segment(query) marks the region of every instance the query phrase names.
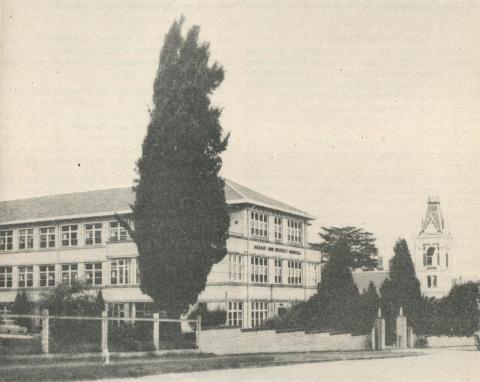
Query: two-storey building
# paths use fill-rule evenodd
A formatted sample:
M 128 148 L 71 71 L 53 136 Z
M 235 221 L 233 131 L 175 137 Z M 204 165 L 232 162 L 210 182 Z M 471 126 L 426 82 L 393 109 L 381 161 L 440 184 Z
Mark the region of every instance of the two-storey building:
M 111 315 L 119 317 L 139 317 L 151 314 L 151 298 L 140 291 L 136 244 L 114 218 L 116 213 L 130 220 L 132 216 L 130 207 L 135 197 L 131 188 L 118 188 L 0 202 L 0 311 L 7 311 L 19 291 L 25 290 L 32 301 L 37 303 L 43 294 L 60 283 L 70 283 L 75 279 L 82 279 L 93 291 L 101 289 Z M 226 179 L 225 192 L 230 211 L 230 232 L 227 244 L 228 254 L 222 261 L 214 266 L 208 278 L 206 288 L 199 297 L 199 302 L 207 303 L 208 309 L 221 308 L 227 312 L 227 326 L 256 327 L 267 318 L 280 313 L 295 302 L 305 300 L 315 293 L 320 277 L 320 253 L 309 248 L 307 242 L 307 230 L 312 217 L 306 213 Z

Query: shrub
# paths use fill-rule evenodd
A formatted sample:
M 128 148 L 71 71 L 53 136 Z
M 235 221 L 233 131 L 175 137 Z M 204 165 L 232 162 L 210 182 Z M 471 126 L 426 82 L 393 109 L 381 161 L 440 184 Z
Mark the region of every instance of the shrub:
M 217 327 L 225 325 L 226 319 L 226 311 L 219 308 L 212 310 L 208 310 L 206 303 L 199 303 L 196 309 L 189 314 L 188 319 L 196 319 L 200 314 L 202 322 L 202 328 L 210 328 Z

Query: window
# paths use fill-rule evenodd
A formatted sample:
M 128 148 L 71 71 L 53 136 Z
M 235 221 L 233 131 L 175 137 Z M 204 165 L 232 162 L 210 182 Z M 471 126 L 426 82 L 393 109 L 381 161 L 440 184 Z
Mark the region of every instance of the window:
M 268 230 L 267 215 L 265 214 L 252 211 L 251 214 L 251 234 L 254 236 L 266 238 L 268 237 Z
M 51 248 L 55 247 L 55 227 L 43 227 L 45 228 L 40 228 L 40 248 Z
M 278 240 L 282 240 L 283 236 L 282 234 L 283 229 L 282 224 L 282 218 L 276 217 L 274 218 L 275 234 L 275 239 Z
M 34 238 L 33 233 L 34 235 L 34 230 L 32 229 L 20 229 L 19 232 L 19 239 L 18 248 L 21 249 L 32 249 L 33 247 Z
M 110 306 L 109 313 L 111 317 L 114 317 L 119 319 L 127 317 L 126 316 L 126 311 L 127 311 L 124 303 L 111 303 Z M 125 321 L 117 320 L 119 321 L 114 321 L 112 322 L 113 326 L 118 326 L 122 323 L 125 323 Z
M 423 260 L 424 266 L 434 266 L 436 261 L 436 265 L 440 265 L 440 253 L 438 244 L 434 245 L 432 245 L 428 244 L 424 246 L 424 256 Z M 435 259 L 436 256 L 436 260 Z
M 227 325 L 230 326 L 242 327 L 243 325 L 243 303 L 241 302 L 228 302 L 227 317 Z
M 78 264 L 64 264 L 60 267 L 62 267 L 61 276 L 62 283 L 64 283 L 70 285 L 72 284 L 72 281 L 78 279 Z
M 153 305 L 150 303 L 135 303 L 135 316 L 138 318 L 149 318 L 153 317 Z
M 427 276 L 427 287 L 430 288 L 437 288 L 437 276 L 435 275 L 433 276 Z
M 251 303 L 251 324 L 252 328 L 258 327 L 261 326 L 268 316 L 268 306 L 266 301 L 256 301 Z
M 302 243 L 302 223 L 294 220 L 289 220 L 287 221 L 288 231 L 288 241 L 294 243 Z
M 102 223 L 96 223 L 92 224 L 85 224 L 85 244 L 88 245 L 92 245 L 101 244 L 102 242 Z
M 229 257 L 229 280 L 234 281 L 242 281 L 243 279 L 243 258 L 241 255 L 237 254 L 230 254 Z
M 276 260 L 274 261 L 275 271 L 275 277 L 274 279 L 276 284 L 281 284 L 282 282 L 282 261 L 280 260 Z
M 3 266 L 1 267 L 0 268 L 0 288 L 11 288 L 12 286 L 12 267 L 10 266 Z
M 85 266 L 85 280 L 87 285 L 102 285 L 102 263 L 86 263 Z
M 39 267 L 40 273 L 40 287 L 51 287 L 55 286 L 55 266 L 53 265 L 47 265 L 45 266 L 41 266 Z
M 298 261 L 288 261 L 288 284 L 293 285 L 302 285 L 302 263 Z
M 33 287 L 33 267 L 31 266 L 21 266 L 23 267 L 18 267 L 18 287 L 21 288 Z
M 252 282 L 261 283 L 267 283 L 268 281 L 268 260 L 267 258 L 257 257 L 251 257 L 251 280 Z
M 111 278 L 110 281 L 112 285 L 124 285 L 130 283 L 130 273 L 131 259 L 119 259 L 111 260 L 110 263 Z
M 127 232 L 120 224 L 118 221 L 113 221 L 115 222 L 110 222 L 110 236 L 109 240 L 112 241 L 124 241 L 129 239 Z
M 62 246 L 66 247 L 73 246 L 77 246 L 78 244 L 78 225 L 66 225 L 68 226 L 63 226 L 61 227 L 62 235 Z
M 320 281 L 320 269 L 321 265 L 316 263 L 310 263 L 308 264 L 309 268 L 309 284 L 312 285 L 317 286 Z
M 0 231 L 0 250 L 5 251 L 14 249 L 13 248 L 13 230 L 6 230 L 4 231 Z

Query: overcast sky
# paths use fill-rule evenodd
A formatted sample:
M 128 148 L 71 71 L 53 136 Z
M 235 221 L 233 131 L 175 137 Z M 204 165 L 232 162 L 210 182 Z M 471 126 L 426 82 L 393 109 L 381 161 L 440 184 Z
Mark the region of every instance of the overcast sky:
M 174 18 L 184 13 L 187 25 L 200 24 L 202 40 L 211 42 L 211 55 L 227 70 L 225 80 L 213 98 L 216 104 L 223 107 L 222 126 L 231 136 L 222 171 L 224 176 L 311 213 L 318 219 L 310 230 L 310 240 L 316 240 L 320 226 L 357 225 L 375 233 L 382 256 L 390 257 L 397 237 L 411 239 L 418 233 L 429 193 L 440 197 L 449 231 L 455 239 L 452 253 L 457 271 L 464 276 L 480 275 L 479 229 L 480 225 L 480 3 L 475 1 L 263 1 L 127 1 L 2 1 L 1 123 L 0 136 L 0 200 L 131 185 L 147 124 L 153 83 L 163 39 Z

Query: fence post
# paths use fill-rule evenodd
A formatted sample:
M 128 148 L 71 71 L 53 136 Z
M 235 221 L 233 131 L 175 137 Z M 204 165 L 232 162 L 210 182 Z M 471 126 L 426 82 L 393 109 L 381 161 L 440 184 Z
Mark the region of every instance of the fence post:
M 106 311 L 102 311 L 101 328 L 101 350 L 103 355 L 105 359 L 105 364 L 109 365 L 109 361 L 108 340 L 108 312 Z
M 42 351 L 45 355 L 49 353 L 49 310 L 47 309 L 43 309 L 42 314 L 42 337 L 41 335 L 42 343 Z
M 197 316 L 196 331 L 196 346 L 199 350 L 200 347 L 200 343 L 201 327 L 201 315 L 199 315 Z
M 159 313 L 154 313 L 153 316 L 154 321 L 153 322 L 153 340 L 154 348 L 157 352 L 159 349 L 159 337 L 160 333 L 159 328 L 160 324 L 159 319 Z

